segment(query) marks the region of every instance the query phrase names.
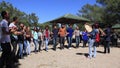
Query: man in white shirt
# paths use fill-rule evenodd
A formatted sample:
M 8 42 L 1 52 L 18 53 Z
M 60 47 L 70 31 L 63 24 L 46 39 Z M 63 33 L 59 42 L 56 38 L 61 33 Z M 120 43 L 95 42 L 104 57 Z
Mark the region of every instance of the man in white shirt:
M 1 43 L 2 53 L 1 57 L 0 68 L 3 68 L 5 62 L 6 66 L 6 68 L 11 68 L 10 59 L 11 61 L 11 48 L 10 43 L 11 39 L 10 41 L 10 35 L 8 34 L 10 34 L 8 25 L 8 21 L 9 17 L 8 12 L 4 11 L 3 12 L 2 10 L 1 15 L 3 19 L 1 22 L 1 28 L 2 32 Z
M 14 22 L 10 23 L 9 28 L 11 31 L 13 28 L 14 32 L 11 32 L 10 39 L 11 37 L 11 43 L 13 48 L 12 52 L 14 57 L 14 61 L 17 62 L 18 62 L 17 56 L 16 55 L 17 47 L 17 43 L 18 37 L 17 36 L 18 32 L 17 29 L 18 29 L 16 25 L 18 21 L 18 18 L 17 17 L 13 17 L 13 21 Z M 17 34 L 15 34 L 16 31 Z

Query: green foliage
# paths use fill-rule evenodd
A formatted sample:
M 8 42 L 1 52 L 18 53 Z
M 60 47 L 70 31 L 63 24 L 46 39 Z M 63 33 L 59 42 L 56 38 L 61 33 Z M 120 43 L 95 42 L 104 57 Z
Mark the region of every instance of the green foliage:
M 10 12 L 9 13 L 10 18 L 10 22 L 12 22 L 12 18 L 15 16 L 17 16 L 19 18 L 19 22 L 22 23 L 27 26 L 37 26 L 38 21 L 38 17 L 34 14 L 36 13 L 27 14 L 23 12 L 12 6 L 13 5 L 8 2 L 3 1 L 1 2 L 0 3 L 0 12 L 5 10 L 6 11 Z M 0 15 L 0 20 L 2 20 L 1 16 Z M 34 23 L 34 25 L 31 24 Z
M 114 24 L 118 22 L 120 22 L 120 8 L 119 10 L 120 4 L 120 0 L 97 0 L 98 3 L 102 5 L 102 7 L 106 7 L 104 9 L 104 14 L 103 12 L 104 16 L 103 18 L 107 24 L 108 23 Z
M 120 0 L 96 0 L 96 4 L 92 5 L 88 4 L 84 5 L 81 10 L 79 10 L 77 14 L 80 16 L 86 17 L 87 18 L 93 21 L 94 22 L 98 21 L 96 22 L 102 22 L 106 24 L 111 24 L 112 26 L 112 24 L 120 22 L 120 8 L 119 10 L 120 4 Z
M 29 23 L 33 23 L 34 27 L 35 26 L 39 25 L 37 24 L 38 22 L 38 17 L 34 14 L 36 13 L 33 13 L 29 14 L 29 19 L 28 17 Z
M 102 12 L 103 12 L 102 8 L 95 4 L 96 5 L 93 5 L 87 4 L 83 6 L 81 10 L 80 9 L 78 14 L 76 15 L 81 16 L 82 16 L 87 18 L 94 22 L 98 21 L 101 22 L 102 22 Z

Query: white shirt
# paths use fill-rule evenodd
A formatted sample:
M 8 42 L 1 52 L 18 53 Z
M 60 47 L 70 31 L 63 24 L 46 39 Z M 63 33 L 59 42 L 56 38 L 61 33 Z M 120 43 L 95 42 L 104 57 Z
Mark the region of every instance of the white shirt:
M 80 36 L 80 31 L 79 30 L 75 30 L 74 32 L 75 36 Z
M 82 35 L 82 31 L 80 31 L 80 35 Z
M 42 40 L 42 36 L 43 36 L 42 32 L 38 32 L 38 38 L 39 36 L 41 41 Z
M 11 24 L 10 22 L 9 28 L 16 27 L 17 27 L 14 23 L 13 21 Z M 12 34 L 12 36 L 16 39 L 18 39 L 17 35 Z
M 42 32 L 38 32 L 38 36 L 42 36 Z
M 11 28 L 14 27 L 18 27 L 13 23 L 14 22 L 10 23 L 9 27 Z
M 2 32 L 1 43 L 5 43 L 8 42 L 6 43 L 10 42 L 10 35 L 6 34 L 3 34 Z M 9 32 L 8 21 L 4 19 L 1 21 L 1 27 L 5 27 L 5 29 L 8 33 Z

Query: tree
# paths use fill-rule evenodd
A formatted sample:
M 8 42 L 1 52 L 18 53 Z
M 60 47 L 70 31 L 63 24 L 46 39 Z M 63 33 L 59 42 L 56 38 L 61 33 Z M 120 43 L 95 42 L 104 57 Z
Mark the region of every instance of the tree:
M 93 21 L 94 22 L 98 21 L 99 22 L 103 22 L 105 24 L 111 24 L 112 25 L 116 23 L 120 22 L 120 8 L 119 10 L 120 4 L 120 0 L 96 0 L 96 4 L 92 5 L 88 4 L 84 5 L 81 10 L 78 11 L 77 15 L 85 17 Z
M 101 4 L 102 7 L 104 7 L 104 14 L 103 12 L 104 17 L 103 18 L 106 23 L 109 23 L 114 24 L 120 22 L 120 8 L 119 10 L 120 4 L 120 0 L 97 0 L 97 3 Z
M 34 26 L 32 24 L 33 22 L 36 26 L 38 22 L 38 17 L 34 14 L 36 13 L 27 14 L 24 12 L 23 12 L 12 6 L 13 5 L 8 2 L 3 1 L 1 2 L 0 3 L 0 12 L 4 10 L 8 11 L 9 13 L 10 18 L 10 22 L 12 22 L 12 18 L 16 16 L 19 18 L 19 22 L 22 23 L 27 26 Z M 2 20 L 1 16 L 0 15 L 0 20 Z
M 38 20 L 39 18 L 34 14 L 36 13 L 32 13 L 28 15 L 30 16 L 29 17 L 28 20 L 29 18 L 29 23 L 33 23 L 35 27 L 36 25 L 37 27 Z
M 87 4 L 83 6 L 81 10 L 79 10 L 77 14 L 78 16 L 82 16 L 89 19 L 94 22 L 98 21 L 101 22 L 102 22 L 102 15 L 103 11 L 102 8 L 95 4 L 96 5 L 94 5 Z

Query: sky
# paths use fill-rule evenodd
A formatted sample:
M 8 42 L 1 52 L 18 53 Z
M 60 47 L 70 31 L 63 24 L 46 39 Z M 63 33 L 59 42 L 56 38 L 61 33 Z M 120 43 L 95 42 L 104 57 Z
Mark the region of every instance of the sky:
M 15 7 L 21 11 L 27 13 L 27 14 L 31 13 L 35 13 L 36 15 L 36 17 L 37 15 L 39 19 L 39 23 L 43 23 L 54 19 L 69 13 L 72 14 L 76 15 L 78 13 L 78 9 L 79 10 L 86 4 L 90 4 L 92 5 L 96 3 L 96 0 L 4 0 L 5 1 L 10 3 Z M 0 0 L 0 2 L 3 1 L 3 0 Z

